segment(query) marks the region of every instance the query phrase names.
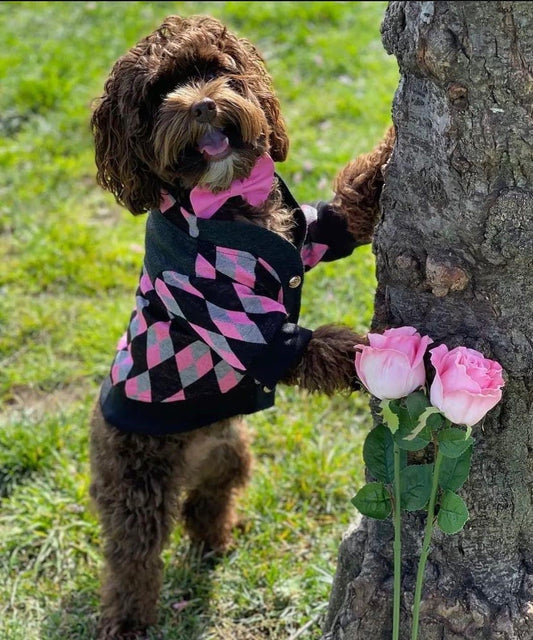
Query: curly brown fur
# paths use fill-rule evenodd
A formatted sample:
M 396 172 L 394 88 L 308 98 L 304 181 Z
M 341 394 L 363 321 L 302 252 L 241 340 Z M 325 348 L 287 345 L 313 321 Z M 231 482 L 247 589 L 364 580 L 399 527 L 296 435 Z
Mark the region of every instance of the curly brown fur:
M 209 163 L 196 148 L 196 144 L 210 127 L 226 131 L 235 155 L 234 170 L 217 188 L 225 188 L 228 180 L 248 175 L 256 158 L 268 150 L 274 161 L 284 161 L 288 150 L 288 139 L 278 100 L 260 54 L 252 44 L 231 34 L 220 21 L 207 17 L 182 18 L 170 15 L 152 34 L 142 40 L 116 62 L 106 83 L 104 95 L 97 101 L 91 122 L 96 148 L 97 179 L 100 185 L 114 194 L 118 202 L 135 214 L 142 213 L 159 206 L 161 184 L 179 181 L 186 187 L 201 183 L 209 168 Z M 216 102 L 215 118 L 211 123 L 199 122 L 190 107 L 207 98 Z
M 238 418 L 219 422 L 207 429 L 201 429 L 191 434 L 184 457 L 184 461 L 187 472 L 186 483 L 189 493 L 183 505 L 181 513 L 185 528 L 192 542 L 203 546 L 204 551 L 224 551 L 230 543 L 232 531 L 237 523 L 235 508 L 235 499 L 237 492 L 245 486 L 250 477 L 251 461 L 248 438 L 243 420 Z
M 91 495 L 99 513 L 104 541 L 105 568 L 102 584 L 99 640 L 121 640 L 157 621 L 157 603 L 162 583 L 163 565 L 160 555 L 177 518 L 181 515 L 192 541 L 203 546 L 204 550 L 223 550 L 229 545 L 235 521 L 235 498 L 238 490 L 245 485 L 249 477 L 251 460 L 246 433 L 241 419 L 226 420 L 211 426 L 208 430 L 158 437 L 122 433 L 105 421 L 97 404 L 91 422 Z
M 97 181 L 134 215 L 159 207 L 161 190 L 171 186 L 180 198 L 198 184 L 215 191 L 227 188 L 234 179 L 247 177 L 259 157 L 267 153 L 277 162 L 285 159 L 289 145 L 279 103 L 260 55 L 251 43 L 232 34 L 218 21 L 208 17 L 182 18 L 170 15 L 160 27 L 116 61 L 91 119 L 96 151 Z M 251 461 L 247 436 L 240 418 L 229 419 L 188 433 L 157 437 L 124 433 L 105 422 L 98 406 L 92 418 L 91 445 L 92 495 L 101 519 L 105 561 L 99 640 L 127 639 L 156 621 L 156 606 L 162 582 L 161 551 L 168 540 L 175 520 L 180 517 L 191 540 L 206 550 L 227 549 L 236 520 L 235 497 L 249 480 Z M 347 328 L 328 324 L 315 330 L 300 363 L 286 376 L 285 382 L 328 394 L 355 388 L 354 345 L 365 340 Z M 377 204 L 382 186 L 381 165 L 387 162 L 393 142 L 392 133 L 371 153 L 350 163 L 339 175 L 332 207 L 350 219 L 349 229 L 358 243 L 368 242 L 378 214 Z M 266 202 L 256 209 L 244 202 L 232 204 L 230 218 L 262 226 L 291 240 L 292 212 L 285 208 L 279 187 L 276 182 Z
M 294 225 L 294 220 L 291 211 L 284 206 L 282 195 L 276 180 L 266 202 L 262 205 L 258 207 L 253 207 L 243 201 L 240 205 L 235 204 L 232 208 L 232 219 L 236 221 L 245 222 L 258 225 L 282 236 L 290 241 L 291 237 L 291 231 Z
M 303 358 L 297 366 L 289 372 L 287 378 L 281 381 L 290 384 L 295 384 L 310 392 L 320 392 L 330 395 L 343 391 L 352 390 L 358 387 L 354 369 L 355 345 L 366 343 L 366 339 L 346 327 L 330 324 L 319 327 L 314 331 Z
M 383 138 L 372 152 L 359 156 L 346 165 L 336 178 L 334 187 L 335 195 L 332 204 L 333 208 L 348 215 L 348 228 L 359 244 L 365 244 L 371 242 L 375 225 L 379 216 L 379 199 L 384 181 L 382 167 L 388 163 L 395 141 L 395 127 L 390 127 Z
M 101 616 L 98 639 L 107 640 L 124 637 L 126 633 L 134 632 L 156 622 L 156 605 L 162 582 L 163 563 L 160 558 L 160 553 L 168 539 L 173 523 L 178 513 L 179 481 L 181 461 L 181 443 L 178 437 L 159 439 L 120 433 L 104 421 L 99 406 L 95 409 L 91 425 L 91 494 L 99 512 L 104 543 L 105 566 L 101 598 Z

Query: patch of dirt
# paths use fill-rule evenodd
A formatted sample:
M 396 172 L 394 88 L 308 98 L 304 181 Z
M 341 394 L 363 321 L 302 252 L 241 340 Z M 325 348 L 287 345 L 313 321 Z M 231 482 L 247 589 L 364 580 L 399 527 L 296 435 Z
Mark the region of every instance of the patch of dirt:
M 70 385 L 58 388 L 48 392 L 33 386 L 23 386 L 13 387 L 10 391 L 10 396 L 4 403 L 5 408 L 3 412 L 4 417 L 7 418 L 22 414 L 37 414 L 51 413 L 58 411 L 73 403 L 81 401 L 87 396 L 88 390 L 81 382 L 79 385 Z

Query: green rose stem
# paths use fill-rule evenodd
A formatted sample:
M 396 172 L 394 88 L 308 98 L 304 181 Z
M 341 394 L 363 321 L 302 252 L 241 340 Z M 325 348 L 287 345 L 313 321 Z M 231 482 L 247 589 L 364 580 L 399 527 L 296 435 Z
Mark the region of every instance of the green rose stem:
M 418 635 L 420 604 L 425 568 L 428 556 L 433 531 L 435 507 L 440 469 L 443 460 L 443 456 L 438 449 L 437 443 L 435 441 L 436 455 L 430 498 L 428 508 L 427 519 L 421 553 L 418 566 L 413 608 L 412 631 L 411 640 L 417 640 Z
M 401 584 L 401 515 L 400 492 L 400 449 L 395 440 L 394 445 L 394 511 L 393 515 L 394 535 L 394 584 L 393 607 L 393 640 L 399 640 L 400 622 L 400 606 Z

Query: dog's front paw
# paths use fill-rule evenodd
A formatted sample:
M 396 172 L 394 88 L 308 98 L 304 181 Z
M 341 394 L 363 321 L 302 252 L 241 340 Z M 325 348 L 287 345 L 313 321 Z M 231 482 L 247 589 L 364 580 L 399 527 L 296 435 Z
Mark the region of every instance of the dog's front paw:
M 350 233 L 357 244 L 365 244 L 371 242 L 375 226 L 379 218 L 379 201 L 384 181 L 384 168 L 388 165 L 395 140 L 395 132 L 394 127 L 390 127 L 384 137 L 372 152 L 359 156 L 350 162 L 341 170 L 336 179 L 334 187 L 335 195 L 332 204 L 335 209 L 346 215 Z
M 311 392 L 321 392 L 330 395 L 343 391 L 353 391 L 360 387 L 355 370 L 355 345 L 366 342 L 364 338 L 347 327 L 332 324 L 322 326 L 314 331 L 301 360 L 283 381 L 291 384 L 295 384 Z

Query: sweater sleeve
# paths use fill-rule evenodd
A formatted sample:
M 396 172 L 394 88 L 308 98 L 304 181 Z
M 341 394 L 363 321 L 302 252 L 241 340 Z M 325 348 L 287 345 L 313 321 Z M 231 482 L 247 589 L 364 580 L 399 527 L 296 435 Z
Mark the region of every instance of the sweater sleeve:
M 301 258 L 307 271 L 322 261 L 327 262 L 342 258 L 351 254 L 358 244 L 351 235 L 348 230 L 345 216 L 334 210 L 329 203 L 318 202 L 316 206 L 302 205 L 302 210 L 306 218 L 307 226 L 307 232 L 301 252 Z
M 192 332 L 230 366 L 242 374 L 247 374 L 271 389 L 300 358 L 313 332 L 287 321 L 287 312 L 281 300 L 281 287 L 258 287 L 256 281 L 261 265 L 252 274 L 241 259 L 241 270 L 233 269 L 232 278 L 213 273 L 213 277 L 188 276 L 172 271 L 164 271 L 155 281 L 154 286 L 171 319 L 180 319 L 184 329 Z M 271 285 L 274 274 L 270 272 Z M 218 265 L 225 265 L 220 259 Z M 204 264 L 204 274 L 208 270 Z

